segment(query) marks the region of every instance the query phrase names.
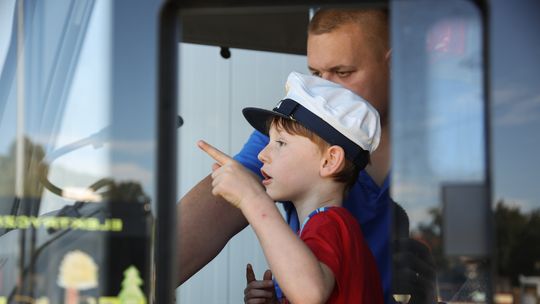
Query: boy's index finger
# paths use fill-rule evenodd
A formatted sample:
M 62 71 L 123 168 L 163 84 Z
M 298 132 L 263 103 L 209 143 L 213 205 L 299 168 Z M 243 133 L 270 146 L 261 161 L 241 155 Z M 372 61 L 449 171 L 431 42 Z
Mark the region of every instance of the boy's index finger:
M 221 165 L 223 165 L 227 163 L 232 160 L 233 160 L 230 156 L 224 153 L 218 149 L 209 144 L 202 140 L 198 141 L 198 146 L 218 163 Z

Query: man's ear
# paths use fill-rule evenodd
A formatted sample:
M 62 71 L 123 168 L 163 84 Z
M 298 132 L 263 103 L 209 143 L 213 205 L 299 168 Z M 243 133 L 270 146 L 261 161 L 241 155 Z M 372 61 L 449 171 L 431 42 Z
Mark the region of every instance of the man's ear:
M 392 54 L 392 50 L 391 48 L 389 49 L 388 50 L 385 55 L 385 60 L 388 66 L 388 70 L 390 71 L 391 67 L 391 60 Z
M 391 59 L 392 49 L 390 49 L 392 48 L 388 49 L 385 55 L 385 60 L 389 61 Z
M 321 162 L 320 173 L 321 177 L 326 177 L 331 176 L 343 169 L 345 162 L 345 153 L 342 147 L 334 145 L 327 148 L 324 154 L 323 153 L 323 158 Z

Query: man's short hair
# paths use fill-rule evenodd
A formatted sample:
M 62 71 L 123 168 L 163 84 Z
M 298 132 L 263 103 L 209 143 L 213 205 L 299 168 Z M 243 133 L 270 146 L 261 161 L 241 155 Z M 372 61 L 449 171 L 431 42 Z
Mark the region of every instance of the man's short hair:
M 363 31 L 371 42 L 380 48 L 381 53 L 384 54 L 389 50 L 388 17 L 388 11 L 383 9 L 322 9 L 317 11 L 311 20 L 308 27 L 308 34 L 313 35 L 317 35 L 329 33 L 344 25 L 353 23 L 358 25 Z

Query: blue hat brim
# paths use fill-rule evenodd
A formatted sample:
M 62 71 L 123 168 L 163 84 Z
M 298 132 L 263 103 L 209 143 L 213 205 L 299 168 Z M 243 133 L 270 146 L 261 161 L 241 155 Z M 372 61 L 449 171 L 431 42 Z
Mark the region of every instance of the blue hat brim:
M 278 112 L 259 108 L 252 107 L 248 107 L 241 110 L 248 123 L 258 131 L 268 136 L 269 134 L 269 120 L 275 117 L 281 117 L 287 119 L 292 119 L 285 115 Z

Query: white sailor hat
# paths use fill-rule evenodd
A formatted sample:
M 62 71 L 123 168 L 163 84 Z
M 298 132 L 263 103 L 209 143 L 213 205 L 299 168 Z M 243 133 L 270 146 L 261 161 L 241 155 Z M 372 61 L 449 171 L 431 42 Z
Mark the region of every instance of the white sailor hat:
M 250 107 L 243 109 L 244 116 L 253 127 L 268 136 L 268 120 L 274 116 L 278 116 L 294 120 L 321 137 L 330 144 L 340 146 L 344 149 L 346 158 L 363 168 L 366 164 L 368 154 L 373 152 L 379 144 L 381 130 L 379 114 L 366 100 L 338 84 L 318 77 L 292 72 L 288 77 L 286 85 L 287 94 L 272 111 L 263 109 Z

